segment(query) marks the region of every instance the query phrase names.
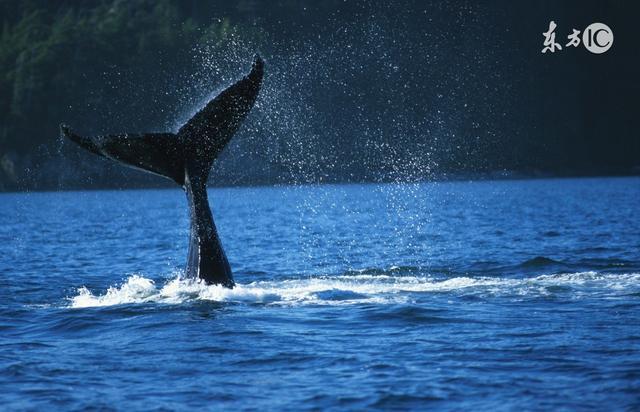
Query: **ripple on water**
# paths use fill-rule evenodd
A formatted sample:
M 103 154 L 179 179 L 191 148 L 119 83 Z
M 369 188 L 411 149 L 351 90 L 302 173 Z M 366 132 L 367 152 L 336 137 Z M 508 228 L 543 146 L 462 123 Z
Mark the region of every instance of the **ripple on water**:
M 575 299 L 595 293 L 613 296 L 632 295 L 640 286 L 640 273 L 612 274 L 593 272 L 562 273 L 521 278 L 505 277 L 494 277 L 394 276 L 391 272 L 387 274 L 350 274 L 339 276 L 323 276 L 294 279 L 259 281 L 246 284 L 239 284 L 233 289 L 212 285 L 206 285 L 201 282 L 176 278 L 168 281 L 159 288 L 153 280 L 135 274 L 120 285 L 110 287 L 103 293 L 94 293 L 85 287 L 79 288 L 76 295 L 69 299 L 71 308 L 103 307 L 146 303 L 151 304 L 159 303 L 173 305 L 197 301 L 273 305 L 327 305 L 402 304 L 397 313 L 388 315 L 417 319 L 424 315 L 436 322 L 438 317 L 427 314 L 427 308 L 409 305 L 420 295 L 429 293 L 512 297 L 517 296 L 531 298 L 561 296 L 567 299 Z M 83 327 L 83 318 L 71 318 L 68 325 L 59 325 L 60 328 L 74 329 Z

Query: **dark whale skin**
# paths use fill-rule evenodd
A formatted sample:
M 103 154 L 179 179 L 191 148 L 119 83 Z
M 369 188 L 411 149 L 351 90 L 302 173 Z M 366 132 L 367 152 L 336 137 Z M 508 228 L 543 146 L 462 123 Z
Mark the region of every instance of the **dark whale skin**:
M 67 125 L 61 125 L 61 134 L 85 149 L 97 155 L 117 161 L 126 165 L 171 179 L 185 189 L 190 213 L 190 232 L 189 249 L 185 273 L 188 278 L 199 279 L 209 284 L 233 288 L 234 282 L 232 272 L 216 229 L 208 200 L 206 185 L 212 164 L 230 141 L 253 106 L 261 88 L 264 71 L 264 62 L 257 54 L 249 74 L 227 88 L 209 102 L 175 133 L 114 134 L 102 136 L 86 137 L 76 134 Z

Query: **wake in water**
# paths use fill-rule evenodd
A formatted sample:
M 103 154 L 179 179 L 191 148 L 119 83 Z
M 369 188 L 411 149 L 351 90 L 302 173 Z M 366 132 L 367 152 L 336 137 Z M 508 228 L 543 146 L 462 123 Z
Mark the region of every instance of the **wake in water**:
M 534 297 L 564 293 L 569 299 L 590 296 L 614 296 L 640 293 L 640 273 L 614 274 L 591 272 L 543 275 L 525 278 L 465 277 L 440 278 L 428 276 L 397 276 L 382 274 L 363 274 L 313 277 L 301 279 L 258 281 L 246 284 L 239 284 L 233 289 L 213 285 L 209 286 L 201 282 L 176 278 L 159 287 L 152 280 L 139 275 L 130 276 L 123 285 L 110 287 L 103 295 L 95 294 L 85 287 L 79 288 L 77 295 L 69 299 L 71 308 L 96 307 L 150 302 L 168 304 L 178 304 L 194 300 L 282 305 L 299 305 L 380 304 L 405 303 L 413 300 L 421 293 L 460 293 L 499 296 Z

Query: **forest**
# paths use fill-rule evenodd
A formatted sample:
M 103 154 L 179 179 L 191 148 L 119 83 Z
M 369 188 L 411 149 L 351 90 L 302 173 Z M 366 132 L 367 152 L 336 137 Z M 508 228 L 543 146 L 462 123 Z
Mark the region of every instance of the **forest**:
M 60 140 L 59 123 L 68 123 L 84 134 L 174 130 L 210 96 L 247 71 L 257 51 L 268 61 L 265 87 L 251 116 L 212 170 L 211 185 L 226 185 L 531 177 L 640 174 L 640 140 L 636 126 L 640 50 L 634 20 L 640 5 L 610 2 L 547 2 L 547 8 L 537 7 L 535 2 L 482 4 L 471 2 L 290 1 L 100 0 L 92 1 L 0 0 L 0 191 L 168 186 L 170 182 L 93 157 Z M 554 55 L 540 53 L 550 19 L 558 22 L 558 38 L 598 20 L 609 24 L 615 33 L 614 47 L 603 55 L 591 54 L 583 48 L 566 48 Z

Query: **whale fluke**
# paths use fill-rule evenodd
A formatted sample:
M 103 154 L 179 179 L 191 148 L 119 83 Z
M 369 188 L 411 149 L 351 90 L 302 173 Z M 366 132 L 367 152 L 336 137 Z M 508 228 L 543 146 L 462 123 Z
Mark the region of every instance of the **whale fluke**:
M 90 137 L 84 137 L 76 134 L 67 126 L 61 124 L 61 132 L 66 137 L 87 150 L 98 155 L 118 161 L 132 167 L 150 172 L 170 179 L 182 186 L 184 179 L 184 158 L 183 147 L 173 133 L 120 134 Z
M 189 204 L 191 223 L 191 230 L 186 272 L 187 277 L 199 278 L 210 284 L 218 284 L 233 288 L 234 283 L 230 267 L 219 240 L 207 198 L 206 185 L 212 163 L 227 145 L 254 104 L 260 90 L 264 71 L 264 62 L 257 54 L 249 74 L 227 88 L 209 102 L 175 133 L 164 133 L 114 134 L 101 136 L 85 137 L 75 133 L 66 125 L 60 125 L 62 135 L 90 152 L 170 179 L 184 188 Z

